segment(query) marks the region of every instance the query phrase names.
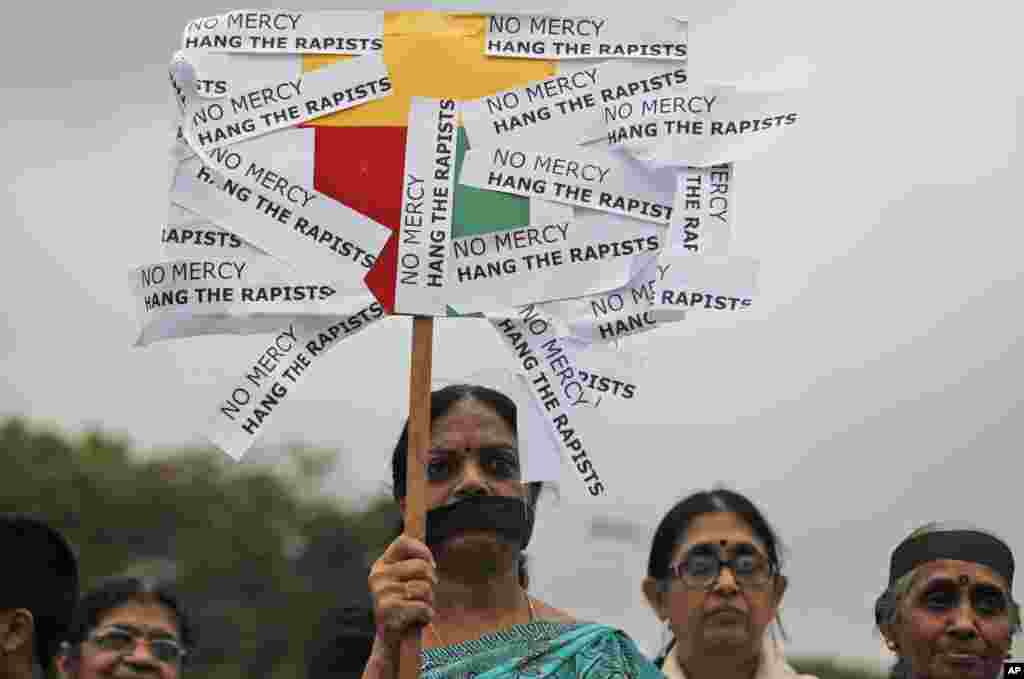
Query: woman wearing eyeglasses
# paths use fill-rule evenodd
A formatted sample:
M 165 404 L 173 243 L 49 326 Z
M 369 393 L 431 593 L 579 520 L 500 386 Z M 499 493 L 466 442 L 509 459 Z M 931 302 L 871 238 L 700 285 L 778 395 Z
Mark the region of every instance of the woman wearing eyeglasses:
M 643 593 L 654 611 L 670 630 L 673 638 L 656 662 L 669 679 L 795 679 L 798 675 L 784 660 L 781 642 L 769 628 L 773 622 L 778 625 L 778 612 L 788 581 L 780 572 L 779 539 L 758 509 L 744 495 L 725 489 L 696 492 L 678 503 L 664 516 L 654 536 Z
M 989 532 L 969 526 L 945 523 L 930 523 L 914 531 L 896 547 L 891 556 L 889 585 L 876 602 L 875 618 L 888 646 L 899 657 L 892 676 L 919 679 L 995 679 L 1001 675 L 1004 661 L 1008 655 L 1013 635 L 1021 630 L 1020 610 L 1011 593 L 1014 565 L 1013 553 L 1005 542 Z
M 124 577 L 110 579 L 86 594 L 79 602 L 68 640 L 58 658 L 58 666 L 62 679 L 96 679 L 128 676 L 161 679 L 175 679 L 180 674 L 187 652 L 194 640 L 188 618 L 179 601 L 168 586 L 141 579 Z

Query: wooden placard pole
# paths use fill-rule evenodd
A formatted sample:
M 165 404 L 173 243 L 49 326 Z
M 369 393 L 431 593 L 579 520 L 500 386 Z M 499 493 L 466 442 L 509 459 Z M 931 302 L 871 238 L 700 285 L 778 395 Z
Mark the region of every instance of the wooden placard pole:
M 414 316 L 413 320 L 410 374 L 407 463 L 406 468 L 406 506 L 403 520 L 405 534 L 424 542 L 426 529 L 425 514 L 425 461 L 430 444 L 431 379 L 433 326 L 433 317 Z M 421 643 L 421 632 L 415 631 L 402 639 L 399 660 L 399 679 L 418 679 L 419 674 Z

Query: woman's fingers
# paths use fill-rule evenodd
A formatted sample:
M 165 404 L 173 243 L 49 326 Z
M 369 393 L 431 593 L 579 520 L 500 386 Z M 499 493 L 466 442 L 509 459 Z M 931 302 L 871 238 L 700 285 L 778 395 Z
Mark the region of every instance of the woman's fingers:
M 389 581 L 422 580 L 436 582 L 436 571 L 431 564 L 421 559 L 411 559 L 406 561 L 391 563 L 376 563 L 372 569 L 370 575 L 371 581 L 375 579 L 385 579 Z
M 433 583 L 427 582 L 420 580 L 412 580 L 404 582 L 404 593 L 405 599 L 411 602 L 416 601 L 425 603 L 429 606 L 433 605 L 434 600 Z
M 433 616 L 433 586 L 437 582 L 436 567 L 432 554 L 422 542 L 406 536 L 399 536 L 374 564 L 368 579 L 374 602 L 375 615 L 379 631 L 388 641 L 393 641 L 405 635 L 411 627 L 421 626 L 429 622 Z
M 429 549 L 424 543 L 420 541 L 405 535 L 399 535 L 388 547 L 379 560 L 388 563 L 394 563 L 404 561 L 411 559 L 421 559 L 430 563 L 436 566 L 433 556 Z

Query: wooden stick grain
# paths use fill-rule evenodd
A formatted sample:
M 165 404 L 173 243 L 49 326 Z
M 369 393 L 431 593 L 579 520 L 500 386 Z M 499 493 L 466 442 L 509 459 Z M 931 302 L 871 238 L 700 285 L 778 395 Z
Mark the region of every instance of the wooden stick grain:
M 424 464 L 430 444 L 431 375 L 432 369 L 433 318 L 417 316 L 413 318 L 409 400 L 408 441 L 406 472 L 406 506 L 403 520 L 405 534 L 425 542 L 425 468 Z M 399 679 L 418 679 L 421 644 L 421 634 L 418 629 L 402 640 L 399 659 Z

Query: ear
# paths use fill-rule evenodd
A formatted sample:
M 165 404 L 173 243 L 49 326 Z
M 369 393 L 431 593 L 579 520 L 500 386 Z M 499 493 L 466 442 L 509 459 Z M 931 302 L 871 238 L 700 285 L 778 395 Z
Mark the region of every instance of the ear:
M 399 499 L 399 504 L 401 513 L 404 518 L 406 511 L 406 499 L 407 498 L 403 497 Z
M 31 612 L 23 608 L 5 610 L 3 617 L 3 623 L 0 627 L 0 646 L 6 654 L 14 653 L 26 646 L 31 647 L 33 643 L 34 631 L 34 619 Z
M 56 657 L 55 664 L 61 679 L 68 679 L 75 676 L 76 665 L 79 659 L 74 654 L 70 646 L 65 642 Z
M 781 604 L 785 593 L 788 587 L 788 577 L 781 575 L 777 575 L 774 594 L 774 608 L 777 609 Z
M 643 579 L 642 584 L 642 590 L 646 600 L 651 608 L 662 621 L 667 620 L 669 616 L 665 593 L 661 589 L 657 580 L 648 576 Z
M 884 623 L 879 625 L 879 629 L 883 640 L 888 649 L 892 652 L 897 653 L 898 645 L 896 641 L 896 631 L 895 626 L 891 623 Z

